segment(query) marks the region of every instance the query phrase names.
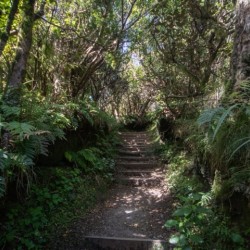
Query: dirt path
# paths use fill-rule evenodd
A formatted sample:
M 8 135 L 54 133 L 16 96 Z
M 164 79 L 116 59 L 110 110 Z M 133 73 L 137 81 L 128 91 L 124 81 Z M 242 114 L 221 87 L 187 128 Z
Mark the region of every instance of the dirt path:
M 54 249 L 84 249 L 84 236 L 98 236 L 126 238 L 139 238 L 148 239 L 167 240 L 170 232 L 163 228 L 165 221 L 170 217 L 172 206 L 172 198 L 164 182 L 164 174 L 152 154 L 150 140 L 147 134 L 143 133 L 122 133 L 123 145 L 120 151 L 120 156 L 117 161 L 117 177 L 118 183 L 110 189 L 105 200 L 101 201 L 86 217 L 75 222 L 69 230 L 64 235 L 63 239 L 55 243 Z

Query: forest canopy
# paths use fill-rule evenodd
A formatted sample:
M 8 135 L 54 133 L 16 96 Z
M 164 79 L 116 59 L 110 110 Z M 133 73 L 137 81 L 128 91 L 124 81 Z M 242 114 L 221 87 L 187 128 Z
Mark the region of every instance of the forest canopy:
M 223 204 L 232 202 L 232 212 L 238 209 L 249 224 L 249 209 L 250 191 L 249 187 L 250 169 L 249 147 L 250 143 L 250 109 L 249 104 L 250 84 L 250 2 L 245 0 L 230 1 L 226 0 L 79 0 L 72 1 L 42 0 L 1 0 L 0 5 L 0 177 L 0 199 L 6 199 L 15 185 L 17 196 L 27 195 L 38 171 L 39 158 L 50 156 L 53 146 L 59 141 L 69 141 L 69 135 L 76 133 L 81 140 L 80 144 L 86 146 L 95 137 L 95 143 L 101 142 L 100 150 L 92 147 L 84 152 L 77 146 L 69 151 L 65 149 L 60 152 L 62 158 L 72 163 L 75 156 L 78 165 L 84 164 L 85 174 L 103 172 L 106 176 L 108 171 L 93 167 L 102 162 L 106 167 L 102 160 L 106 152 L 104 138 L 122 126 L 137 129 L 145 129 L 149 124 L 156 130 L 163 143 L 178 142 L 193 156 L 193 170 L 211 192 L 217 203 Z

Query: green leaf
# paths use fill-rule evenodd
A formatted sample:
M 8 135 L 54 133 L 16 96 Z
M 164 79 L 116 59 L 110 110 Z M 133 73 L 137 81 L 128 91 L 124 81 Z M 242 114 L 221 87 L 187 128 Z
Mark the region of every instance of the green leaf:
M 66 151 L 64 154 L 65 158 L 70 162 L 72 162 L 72 152 Z
M 187 241 L 185 235 L 181 234 L 182 235 L 174 235 L 170 237 L 169 242 L 171 244 L 179 246 L 183 246 L 182 247 L 186 245 Z
M 176 210 L 173 214 L 173 216 L 179 217 L 183 217 L 183 216 L 185 217 L 191 214 L 192 210 L 192 207 L 188 206 L 189 207 L 185 206 L 187 207 L 182 207 Z
M 202 195 L 199 193 L 191 193 L 189 196 L 192 200 L 197 201 L 199 201 L 201 199 Z
M 193 243 L 197 245 L 198 244 L 202 244 L 204 241 L 202 237 L 198 235 L 190 235 L 190 239 L 192 242 Z
M 2 105 L 1 108 L 3 112 L 5 117 L 7 117 L 13 115 L 18 116 L 20 115 L 20 111 L 21 111 L 20 107 L 14 107 L 6 105 Z
M 170 219 L 170 220 L 167 221 L 164 225 L 164 226 L 169 228 L 174 227 L 178 225 L 178 221 Z
M 242 141 L 242 142 L 233 152 L 230 156 L 228 160 L 229 161 L 230 161 L 237 151 L 238 151 L 246 145 L 250 143 L 250 137 L 244 137 L 246 138 L 242 138 L 235 143 L 237 143 L 241 141 Z
M 244 240 L 241 235 L 240 235 L 236 233 L 232 233 L 231 237 L 233 241 L 233 242 L 241 244 L 244 244 Z
M 223 107 L 216 107 L 218 108 L 208 109 L 203 111 L 199 117 L 197 121 L 198 125 L 201 126 L 207 123 L 210 123 L 212 121 L 216 114 L 220 113 L 225 110 L 224 109 Z
M 218 122 L 215 130 L 213 136 L 213 140 L 214 140 L 218 132 L 226 118 L 231 112 L 232 110 L 238 106 L 238 104 L 234 104 L 236 105 L 231 106 L 223 113 Z
M 13 121 L 14 122 L 7 123 L 6 125 L 6 129 L 10 131 L 10 133 L 14 136 L 18 136 L 20 140 L 24 140 L 22 139 L 27 138 L 30 136 L 34 134 L 34 132 L 36 129 L 35 127 L 27 123 L 25 123 Z

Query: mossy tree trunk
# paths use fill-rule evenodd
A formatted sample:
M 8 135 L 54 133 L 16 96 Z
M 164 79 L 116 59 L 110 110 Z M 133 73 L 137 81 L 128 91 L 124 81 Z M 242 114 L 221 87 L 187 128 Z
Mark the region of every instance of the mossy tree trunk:
M 24 0 L 22 5 L 23 15 L 23 19 L 19 35 L 19 39 L 18 46 L 16 52 L 9 75 L 7 86 L 7 91 L 5 95 L 5 100 L 6 104 L 13 106 L 18 106 L 20 101 L 21 87 L 25 79 L 26 67 L 30 50 L 32 45 L 32 32 L 34 21 L 34 12 L 35 4 L 36 0 Z
M 250 0 L 238 0 L 236 3 L 236 30 L 235 35 L 234 48 L 232 58 L 232 82 L 230 91 L 240 91 L 242 83 L 246 83 L 250 86 L 249 80 L 250 82 Z
M 11 7 L 10 12 L 8 16 L 8 20 L 4 31 L 0 34 L 0 56 L 1 56 L 4 49 L 7 43 L 11 31 L 12 25 L 14 21 L 15 16 L 17 12 L 19 3 L 19 0 L 13 0 Z

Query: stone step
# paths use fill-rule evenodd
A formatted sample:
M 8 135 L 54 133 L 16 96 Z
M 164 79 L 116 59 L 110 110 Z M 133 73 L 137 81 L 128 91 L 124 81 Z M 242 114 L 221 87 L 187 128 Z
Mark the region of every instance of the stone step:
M 144 144 L 132 143 L 125 143 L 118 145 L 121 147 L 132 147 L 147 148 L 152 148 L 152 144 L 148 144 L 142 143 Z
M 121 141 L 126 142 L 134 142 L 145 143 L 149 143 L 153 141 L 149 138 L 136 138 L 132 137 L 130 138 L 121 138 Z
M 153 138 L 148 134 L 134 134 L 136 135 L 128 134 L 120 134 L 119 137 L 126 138 Z
M 159 166 L 158 162 L 154 161 L 155 162 L 117 162 L 116 165 L 117 168 L 128 169 L 138 169 L 136 170 L 145 169 L 155 168 Z
M 132 137 L 120 137 L 122 141 L 133 141 L 146 142 L 144 141 L 148 142 L 152 141 L 152 139 L 148 137 L 134 137 L 130 136 Z
M 141 170 L 129 169 L 130 170 L 124 169 L 126 170 L 120 170 L 119 173 L 120 176 L 130 176 L 145 177 L 151 177 L 154 172 L 154 169 L 153 171 L 149 169 L 145 170 Z
M 83 246 L 83 249 L 88 250 L 157 250 L 170 250 L 174 249 L 169 246 L 168 245 L 166 241 L 160 240 L 145 239 L 139 238 L 120 238 L 112 237 L 92 236 L 85 236 L 85 246 Z
M 152 141 L 152 139 L 150 137 L 146 136 L 141 136 L 137 137 L 133 136 L 120 136 L 121 141 L 122 140 L 124 140 L 133 141 L 131 140 L 138 141 Z
M 124 136 L 135 136 L 133 137 L 142 136 L 150 136 L 150 134 L 146 132 L 120 132 L 119 135 Z
M 152 151 L 152 147 L 148 146 L 136 146 L 124 145 L 120 147 L 121 150 L 134 151 Z
M 121 141 L 123 142 L 119 145 L 125 145 L 140 146 L 152 146 L 152 143 L 148 141 L 138 141 L 140 142 L 132 140 L 130 141 L 126 140 L 128 141 Z
M 148 156 L 153 154 L 154 152 L 152 151 L 148 151 L 150 150 L 146 151 L 147 150 L 140 151 L 132 150 L 134 151 L 130 150 L 120 150 L 122 149 L 118 150 L 118 153 L 123 156 Z
M 140 138 L 134 139 L 136 138 L 122 138 L 119 140 L 123 143 L 137 143 L 144 144 L 148 144 L 152 143 L 152 140 L 148 138 L 138 139 Z
M 148 162 L 155 161 L 156 159 L 156 157 L 152 156 L 118 156 L 117 159 L 117 161 L 132 162 L 130 161 L 139 162 Z
M 132 187 L 149 186 L 153 186 L 160 185 L 162 181 L 162 178 L 158 177 L 137 177 L 131 176 L 133 177 L 120 176 L 117 180 L 120 184 L 125 185 L 134 186 Z

